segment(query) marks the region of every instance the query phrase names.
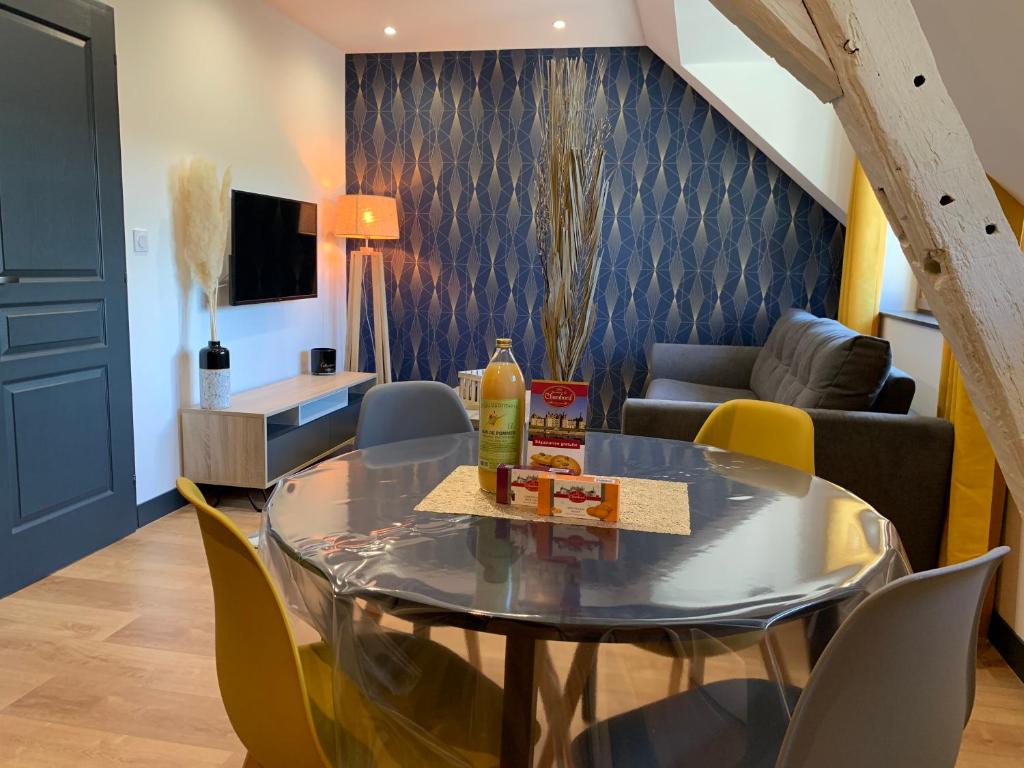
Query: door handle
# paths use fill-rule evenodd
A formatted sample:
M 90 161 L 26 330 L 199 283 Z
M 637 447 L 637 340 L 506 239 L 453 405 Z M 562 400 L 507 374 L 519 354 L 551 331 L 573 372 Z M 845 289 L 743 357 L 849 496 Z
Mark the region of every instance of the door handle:
M 4 276 L 0 275 L 0 285 L 7 284 L 15 284 L 20 283 L 20 278 L 13 276 Z

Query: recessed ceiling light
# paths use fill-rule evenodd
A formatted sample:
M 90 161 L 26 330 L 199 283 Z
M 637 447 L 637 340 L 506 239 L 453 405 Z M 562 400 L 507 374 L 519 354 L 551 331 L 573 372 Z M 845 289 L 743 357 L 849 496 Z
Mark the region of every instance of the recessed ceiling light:
M 397 34 L 397 30 L 391 26 L 385 26 L 384 31 L 385 35 L 390 36 L 394 36 Z
M 552 26 L 557 30 L 564 30 L 567 26 L 564 20 L 559 19 L 559 20 L 554 21 Z

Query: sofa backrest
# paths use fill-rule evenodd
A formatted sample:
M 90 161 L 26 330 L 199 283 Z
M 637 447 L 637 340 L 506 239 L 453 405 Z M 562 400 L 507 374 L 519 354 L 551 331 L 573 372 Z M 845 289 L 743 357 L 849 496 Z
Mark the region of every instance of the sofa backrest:
M 891 351 L 887 340 L 859 334 L 833 320 L 816 317 L 802 310 L 791 309 L 786 311 L 775 325 L 754 365 L 751 378 L 751 388 L 759 398 L 799 407 L 861 411 L 871 409 L 891 369 Z

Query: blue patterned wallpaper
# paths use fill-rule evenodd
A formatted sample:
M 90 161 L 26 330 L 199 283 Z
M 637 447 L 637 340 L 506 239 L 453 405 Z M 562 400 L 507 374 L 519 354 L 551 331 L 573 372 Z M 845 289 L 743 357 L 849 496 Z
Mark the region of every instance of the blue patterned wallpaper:
M 608 163 L 612 186 L 604 226 L 606 250 L 598 287 L 597 322 L 580 375 L 592 385 L 591 426 L 617 429 L 623 399 L 640 394 L 646 375 L 645 351 L 654 340 L 717 344 L 760 344 L 784 308 L 800 306 L 820 315 L 836 315 L 844 231 L 839 223 L 647 48 L 540 50 L 348 55 L 346 67 L 347 165 L 348 191 L 398 196 L 401 240 L 384 244 L 394 378 L 457 382 L 457 371 L 484 366 L 497 336 L 511 336 L 516 357 L 528 378 L 544 375 L 545 363 L 539 312 L 543 284 L 535 250 L 533 200 L 544 61 L 554 55 L 604 56 L 607 67 L 597 106 L 612 124 Z M 370 313 L 364 313 L 361 347 L 367 369 L 374 368 Z

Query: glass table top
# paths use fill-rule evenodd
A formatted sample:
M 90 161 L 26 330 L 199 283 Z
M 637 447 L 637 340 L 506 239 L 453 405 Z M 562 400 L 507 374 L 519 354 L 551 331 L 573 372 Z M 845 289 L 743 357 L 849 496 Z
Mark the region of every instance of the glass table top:
M 908 571 L 894 527 L 865 502 L 831 483 L 779 465 L 684 442 L 600 433 L 587 434 L 586 470 L 592 473 L 688 483 L 690 534 L 686 536 L 529 521 L 415 512 L 414 507 L 457 466 L 476 464 L 477 434 L 468 433 L 379 446 L 346 454 L 281 482 L 267 504 L 265 527 L 274 546 L 324 579 L 335 595 L 388 598 L 443 611 L 562 627 L 629 627 L 725 624 L 762 626 L 807 607 L 871 591 Z

